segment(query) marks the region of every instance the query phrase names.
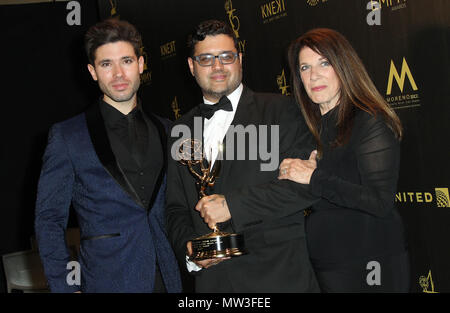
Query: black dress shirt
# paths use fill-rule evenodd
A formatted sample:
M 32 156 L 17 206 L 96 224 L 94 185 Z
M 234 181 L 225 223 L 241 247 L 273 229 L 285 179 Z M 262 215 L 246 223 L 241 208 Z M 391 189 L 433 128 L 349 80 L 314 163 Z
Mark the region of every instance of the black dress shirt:
M 120 166 L 128 180 L 141 200 L 143 206 L 148 209 L 154 192 L 158 192 L 155 188 L 156 183 L 164 165 L 162 145 L 158 130 L 151 120 L 147 117 L 139 103 L 129 114 L 125 115 L 112 106 L 100 100 L 100 109 L 104 119 L 107 132 L 113 152 Z

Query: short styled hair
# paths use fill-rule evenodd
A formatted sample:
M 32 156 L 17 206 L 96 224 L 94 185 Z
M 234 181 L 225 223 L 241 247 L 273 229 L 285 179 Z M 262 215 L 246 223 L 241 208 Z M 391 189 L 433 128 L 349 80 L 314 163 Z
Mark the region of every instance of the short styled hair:
M 85 50 L 90 64 L 94 66 L 96 49 L 105 44 L 123 41 L 130 43 L 132 45 L 137 57 L 141 56 L 140 48 L 142 47 L 142 40 L 141 36 L 137 30 L 133 25 L 126 21 L 115 18 L 111 18 L 100 22 L 90 27 L 84 38 Z
M 195 46 L 198 42 L 202 41 L 208 36 L 214 36 L 222 34 L 229 36 L 233 39 L 236 50 L 239 51 L 238 42 L 234 32 L 229 25 L 222 21 L 216 20 L 209 20 L 202 22 L 196 26 L 192 33 L 188 36 L 187 45 L 189 52 L 189 56 L 192 57 L 194 56 Z

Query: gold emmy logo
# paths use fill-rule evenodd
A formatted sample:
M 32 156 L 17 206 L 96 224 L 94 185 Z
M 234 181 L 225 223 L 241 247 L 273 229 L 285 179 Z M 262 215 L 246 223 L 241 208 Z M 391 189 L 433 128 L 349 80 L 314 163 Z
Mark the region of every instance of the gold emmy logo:
M 319 2 L 323 3 L 329 1 L 327 0 L 307 0 L 307 3 L 311 6 L 316 6 Z
M 140 52 L 143 57 L 144 61 L 144 71 L 148 70 L 148 56 L 145 50 L 144 46 L 140 47 Z
M 450 201 L 449 192 L 448 188 L 435 188 L 436 195 L 436 199 L 437 207 L 441 207 L 446 208 L 450 207 Z
M 151 71 L 149 70 L 148 63 L 148 55 L 145 50 L 144 46 L 143 45 L 140 49 L 140 52 L 144 59 L 144 68 L 143 72 L 140 76 L 141 82 L 143 85 L 147 85 L 151 83 Z
M 311 6 L 316 6 L 318 4 L 319 0 L 307 0 L 307 3 Z
M 113 17 L 120 18 L 120 15 L 118 15 L 117 10 L 117 1 L 109 0 L 110 6 L 111 4 L 110 17 Z
M 239 38 L 239 34 L 240 22 L 238 17 L 234 15 L 234 12 L 237 10 L 232 8 L 232 0 L 228 0 L 226 1 L 225 2 L 225 10 L 228 15 L 229 22 L 237 39 Z
M 229 23 L 237 39 L 241 38 L 240 37 L 239 32 L 240 26 L 240 22 L 239 18 L 233 13 L 237 10 L 233 9 L 232 0 L 226 0 L 225 3 L 224 7 L 226 12 L 228 16 Z M 244 54 L 245 50 L 246 40 L 238 40 L 239 51 Z
M 418 88 L 412 75 L 409 67 L 406 61 L 406 60 L 404 56 L 403 59 L 400 76 L 398 73 L 397 69 L 394 64 L 393 60 L 391 60 L 389 76 L 388 81 L 387 91 L 386 94 L 389 95 L 391 94 L 392 90 L 393 79 L 395 78 L 396 82 L 399 87 L 401 92 L 403 92 L 404 84 L 406 76 L 407 77 L 414 91 L 418 91 Z
M 434 283 L 432 277 L 431 271 L 430 269 L 427 277 L 423 276 L 423 275 L 419 277 L 419 285 L 421 286 L 424 293 L 439 293 L 435 291 Z M 431 291 L 427 289 L 431 287 Z
M 289 85 L 287 85 L 286 80 L 284 69 L 283 68 L 281 75 L 277 75 L 277 83 L 280 90 L 283 95 L 290 95 L 290 92 L 288 91 Z
M 173 109 L 175 119 L 177 119 L 181 117 L 180 110 L 177 100 L 177 99 L 176 95 L 173 101 L 172 101 L 171 105 L 172 111 Z

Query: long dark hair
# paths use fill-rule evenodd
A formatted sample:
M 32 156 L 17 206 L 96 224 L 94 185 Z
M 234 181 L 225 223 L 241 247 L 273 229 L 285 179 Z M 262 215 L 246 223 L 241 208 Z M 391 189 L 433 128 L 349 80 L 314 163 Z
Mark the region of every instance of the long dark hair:
M 322 146 L 319 133 L 321 122 L 321 117 L 319 105 L 312 102 L 306 92 L 300 76 L 299 65 L 299 54 L 302 48 L 308 47 L 328 60 L 332 66 L 339 80 L 340 86 L 340 95 L 338 106 L 337 137 L 333 145 L 340 146 L 347 142 L 350 136 L 355 112 L 357 108 L 374 115 L 381 113 L 386 123 L 400 141 L 402 134 L 402 126 L 399 118 L 377 90 L 358 55 L 346 38 L 338 32 L 331 29 L 318 28 L 309 31 L 292 42 L 289 48 L 288 57 L 291 74 L 292 86 L 295 98 L 299 104 L 307 124 L 316 140 L 320 157 L 322 152 Z

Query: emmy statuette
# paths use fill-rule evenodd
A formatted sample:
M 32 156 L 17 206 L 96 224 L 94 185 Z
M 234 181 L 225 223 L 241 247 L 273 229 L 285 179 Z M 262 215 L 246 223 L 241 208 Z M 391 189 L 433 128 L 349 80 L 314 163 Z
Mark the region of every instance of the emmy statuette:
M 220 231 L 216 224 L 212 232 L 192 240 L 192 248 L 193 252 L 189 259 L 197 261 L 207 259 L 231 257 L 236 257 L 246 254 L 243 235 L 239 234 L 234 234 Z M 196 183 L 200 199 L 206 196 L 207 189 L 213 187 L 220 171 L 221 165 L 221 160 L 215 160 L 213 167 L 203 156 L 203 151 L 201 142 L 194 139 L 187 139 L 181 143 L 178 149 L 178 159 L 180 163 L 187 166 L 190 172 L 196 180 Z M 222 153 L 221 145 L 219 145 L 219 153 Z

